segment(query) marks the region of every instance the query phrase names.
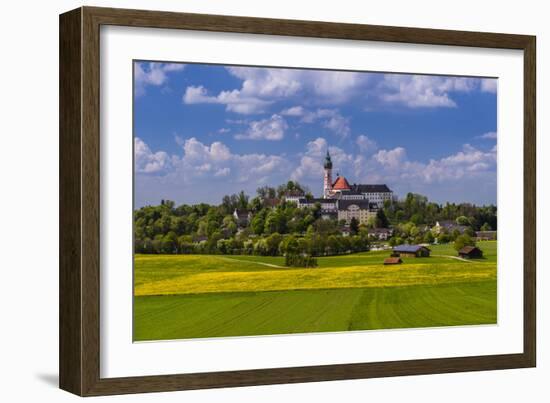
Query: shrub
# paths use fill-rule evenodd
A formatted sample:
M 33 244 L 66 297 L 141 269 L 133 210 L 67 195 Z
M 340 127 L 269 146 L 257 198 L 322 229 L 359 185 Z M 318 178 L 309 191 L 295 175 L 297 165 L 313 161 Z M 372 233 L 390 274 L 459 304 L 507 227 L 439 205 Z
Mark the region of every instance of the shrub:
M 473 239 L 469 236 L 465 234 L 456 238 L 456 239 L 453 246 L 454 246 L 455 250 L 459 251 L 461 249 L 465 246 L 475 246 L 475 240 Z
M 306 268 L 317 267 L 317 259 L 309 255 L 293 254 L 287 254 L 285 258 L 285 265 L 289 267 L 304 267 Z

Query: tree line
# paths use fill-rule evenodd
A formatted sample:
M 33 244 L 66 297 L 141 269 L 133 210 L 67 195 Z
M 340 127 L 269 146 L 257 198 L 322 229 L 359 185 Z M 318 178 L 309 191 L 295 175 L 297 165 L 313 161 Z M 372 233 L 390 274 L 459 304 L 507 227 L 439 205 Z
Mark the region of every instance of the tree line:
M 389 242 L 391 246 L 402 244 L 416 244 L 425 243 L 430 244 L 435 242 L 442 243 L 455 242 L 460 236 L 474 239 L 476 231 L 495 231 L 497 227 L 497 209 L 495 205 L 479 206 L 468 203 L 447 203 L 443 205 L 431 202 L 423 195 L 408 193 L 404 199 L 390 203 L 386 202 L 384 208 L 384 212 L 393 230 L 393 235 Z M 449 229 L 443 228 L 436 231 L 434 225 L 438 222 L 450 222 L 457 224 Z
M 136 253 L 189 254 L 251 254 L 267 256 L 286 255 L 290 253 L 301 255 L 319 256 L 368 251 L 373 240 L 369 233 L 370 228 L 392 228 L 394 232 L 390 244 L 433 242 L 435 236 L 429 228 L 438 220 L 457 219 L 467 225 L 469 233 L 482 228 L 496 229 L 496 206 L 477 207 L 470 204 L 452 204 L 440 205 L 428 202 L 426 197 L 409 193 L 405 199 L 386 204 L 367 225 L 361 225 L 354 219 L 346 227 L 346 237 L 342 231 L 345 223 L 332 219 L 322 219 L 320 204 L 305 208 L 299 208 L 293 203 L 284 201 L 284 195 L 305 195 L 312 198 L 310 190 L 296 182 L 290 181 L 276 188 L 265 186 L 257 189 L 256 195 L 252 198 L 243 192 L 224 196 L 219 205 L 201 204 L 176 206 L 172 200 L 162 200 L 158 206 L 145 206 L 134 211 L 134 248 Z M 439 234 L 439 242 L 454 240 L 459 234 Z M 235 209 L 242 215 L 234 217 Z
M 418 226 L 423 224 L 434 225 L 436 221 L 456 220 L 460 218 L 460 224 L 470 226 L 474 231 L 483 230 L 497 230 L 497 209 L 496 205 L 479 206 L 469 203 L 451 203 L 439 204 L 434 202 L 430 202 L 427 197 L 419 194 L 412 193 L 408 193 L 404 199 L 392 202 L 386 202 L 384 206 L 384 212 L 390 222 L 394 224 L 410 222 Z

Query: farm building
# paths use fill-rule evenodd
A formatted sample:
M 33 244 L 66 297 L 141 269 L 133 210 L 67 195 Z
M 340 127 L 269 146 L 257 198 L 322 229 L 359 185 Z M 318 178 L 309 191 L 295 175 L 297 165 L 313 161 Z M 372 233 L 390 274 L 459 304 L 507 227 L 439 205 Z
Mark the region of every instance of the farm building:
M 401 258 L 397 257 L 389 257 L 384 260 L 383 264 L 386 265 L 401 264 L 402 262 Z
M 477 247 L 473 246 L 465 246 L 458 251 L 458 255 L 463 258 L 471 259 L 472 258 L 481 258 L 483 254 L 481 250 Z
M 483 241 L 496 240 L 497 238 L 497 231 L 476 231 L 475 233 L 476 241 Z
M 401 245 L 394 247 L 393 252 L 400 257 L 430 257 L 430 249 L 424 246 L 420 245 L 411 245 L 405 244 L 407 245 Z

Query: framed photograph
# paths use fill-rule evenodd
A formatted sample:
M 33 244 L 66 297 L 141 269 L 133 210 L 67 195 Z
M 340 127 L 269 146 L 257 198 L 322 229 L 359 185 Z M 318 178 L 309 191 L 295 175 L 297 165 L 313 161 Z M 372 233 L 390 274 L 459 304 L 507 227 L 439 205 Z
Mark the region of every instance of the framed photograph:
M 535 163 L 535 36 L 84 7 L 60 15 L 60 388 L 84 396 L 534 367 L 536 363 L 535 288 Z

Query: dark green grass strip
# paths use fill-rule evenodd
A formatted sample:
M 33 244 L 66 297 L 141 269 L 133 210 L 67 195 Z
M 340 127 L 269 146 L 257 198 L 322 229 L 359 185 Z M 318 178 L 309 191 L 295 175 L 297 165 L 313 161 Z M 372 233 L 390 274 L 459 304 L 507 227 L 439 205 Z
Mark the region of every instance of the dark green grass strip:
M 300 291 L 229 293 L 167 296 L 135 297 L 134 333 L 135 341 L 278 334 L 305 333 L 339 331 L 486 324 L 495 324 L 497 319 L 496 280 L 483 282 L 383 288 L 347 289 Z

